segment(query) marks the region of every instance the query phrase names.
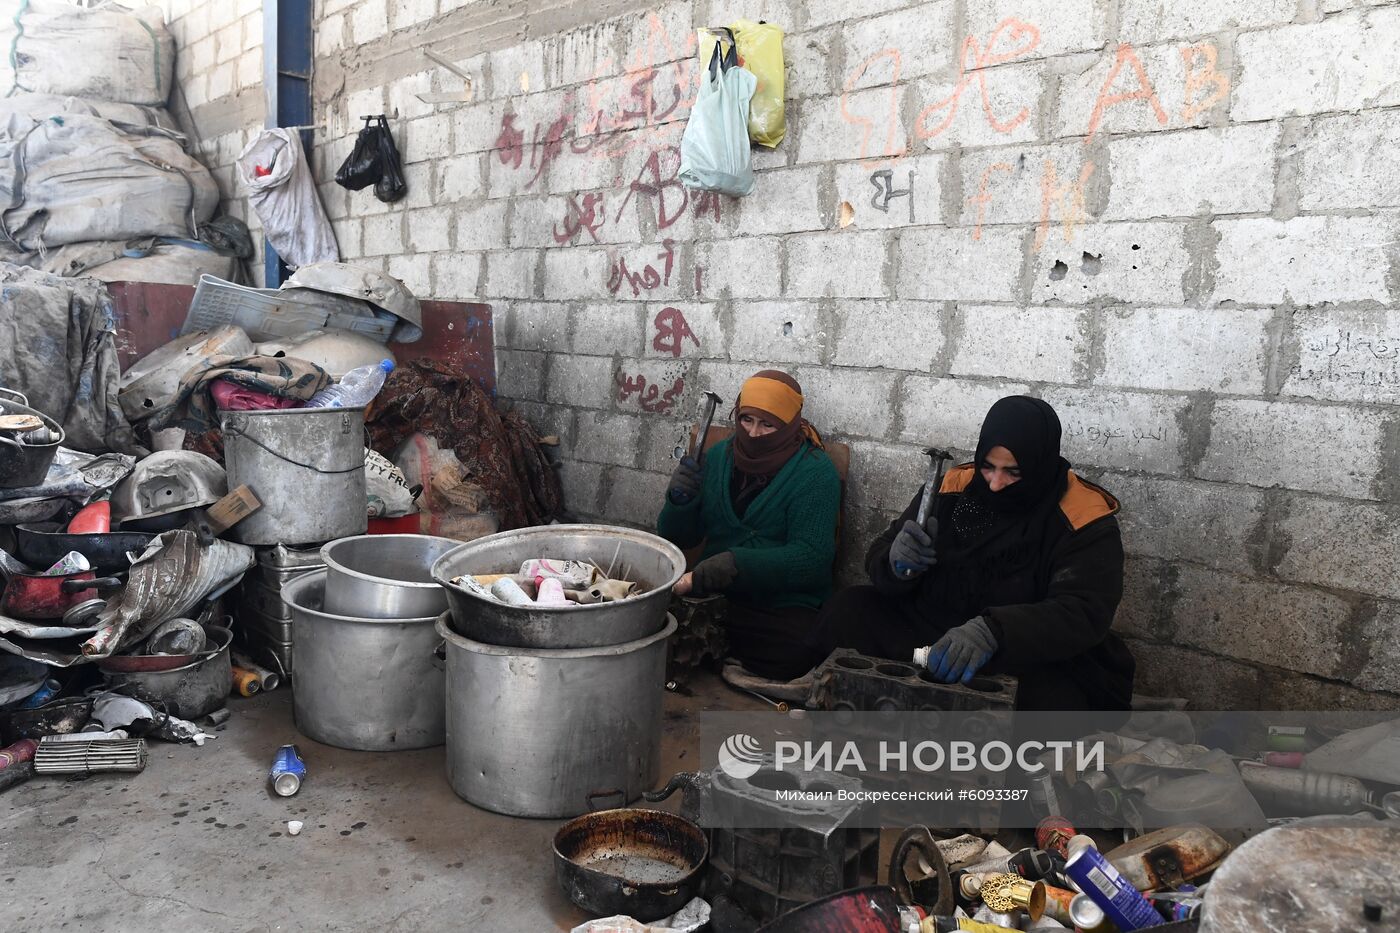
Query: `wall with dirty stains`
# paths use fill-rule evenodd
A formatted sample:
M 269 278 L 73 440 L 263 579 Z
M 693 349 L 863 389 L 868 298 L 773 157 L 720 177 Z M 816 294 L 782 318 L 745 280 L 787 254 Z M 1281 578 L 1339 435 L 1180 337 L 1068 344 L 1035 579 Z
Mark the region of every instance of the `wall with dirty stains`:
M 856 580 L 863 546 L 917 490 L 928 443 L 970 451 L 986 406 L 1008 392 L 1042 395 L 1062 414 L 1067 457 L 1122 499 L 1129 588 L 1117 624 L 1140 658 L 1139 692 L 1190 696 L 1197 706 L 1327 707 L 1400 703 L 1400 274 L 1395 263 L 1400 199 L 1400 7 L 1343 0 L 870 0 L 569 4 L 542 13 L 508 2 L 323 0 L 318 11 L 316 96 L 323 123 L 315 169 L 345 257 L 385 268 L 425 296 L 491 301 L 496 313 L 500 396 L 561 440 L 568 505 L 579 516 L 647 525 L 659 507 L 675 446 L 708 388 L 732 402 L 742 378 L 767 365 L 789 369 L 805 386 L 809 419 L 853 450 L 841 575 Z M 680 138 L 696 91 L 695 26 L 730 22 L 740 12 L 786 25 L 788 136 L 776 151 L 755 150 L 756 190 L 741 200 L 687 191 L 677 180 Z M 363 114 L 388 112 L 407 163 L 408 197 L 392 207 L 330 183 Z M 202 101 L 206 145 L 234 155 L 260 120 L 242 92 Z M 471 87 L 421 54 L 436 50 L 472 75 Z

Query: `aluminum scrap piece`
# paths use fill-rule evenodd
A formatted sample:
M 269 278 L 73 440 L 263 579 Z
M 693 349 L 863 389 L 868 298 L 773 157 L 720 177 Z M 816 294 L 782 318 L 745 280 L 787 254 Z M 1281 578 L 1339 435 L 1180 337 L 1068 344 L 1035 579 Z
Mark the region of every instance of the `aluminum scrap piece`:
M 61 774 L 82 774 L 104 772 L 141 772 L 146 765 L 147 745 L 143 738 L 72 742 L 52 742 L 45 736 L 34 756 L 34 773 Z

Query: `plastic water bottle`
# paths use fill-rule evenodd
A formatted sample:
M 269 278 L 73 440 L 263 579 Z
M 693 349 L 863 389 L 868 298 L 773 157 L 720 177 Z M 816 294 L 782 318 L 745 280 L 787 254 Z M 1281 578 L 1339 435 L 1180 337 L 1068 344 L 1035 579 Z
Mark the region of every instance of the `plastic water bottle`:
M 338 383 L 331 384 L 315 394 L 307 403 L 307 408 L 342 407 L 361 407 L 369 404 L 380 391 L 388 375 L 394 368 L 394 361 L 385 358 L 378 364 L 359 367 L 348 371 Z

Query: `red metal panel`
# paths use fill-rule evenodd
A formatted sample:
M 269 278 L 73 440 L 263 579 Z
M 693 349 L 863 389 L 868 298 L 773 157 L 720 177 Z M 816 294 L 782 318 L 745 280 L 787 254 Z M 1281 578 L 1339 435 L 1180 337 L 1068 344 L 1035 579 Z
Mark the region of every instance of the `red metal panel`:
M 450 301 L 422 300 L 424 337 L 413 343 L 390 342 L 389 346 L 400 363 L 425 357 L 447 363 L 452 369 L 473 376 L 486 391 L 494 396 L 495 381 L 492 315 L 490 305 Z M 184 322 L 194 293 L 194 286 L 130 282 L 119 282 L 108 285 L 113 298 L 117 330 L 116 342 L 121 366 L 125 369 L 151 351 L 174 339 Z

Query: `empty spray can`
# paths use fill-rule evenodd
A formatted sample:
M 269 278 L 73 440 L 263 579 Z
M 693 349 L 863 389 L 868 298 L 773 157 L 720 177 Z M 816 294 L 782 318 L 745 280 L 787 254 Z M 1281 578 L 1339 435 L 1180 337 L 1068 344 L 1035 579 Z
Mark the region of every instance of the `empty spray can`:
M 1124 933 L 1161 924 L 1164 919 L 1147 899 L 1130 883 L 1119 872 L 1095 847 L 1085 847 L 1072 854 L 1066 865 L 1066 873 L 1083 892 L 1101 908 L 1106 917 Z
M 232 685 L 235 692 L 244 697 L 250 697 L 261 691 L 261 682 L 255 673 L 237 666 L 232 667 L 233 676 Z
M 1081 892 L 1072 897 L 1069 910 L 1071 926 L 1081 933 L 1112 933 L 1115 929 L 1097 903 Z
M 1315 772 L 1247 763 L 1241 763 L 1239 770 L 1242 780 L 1261 805 L 1271 811 L 1284 811 L 1291 814 L 1323 814 L 1339 812 L 1354 812 L 1370 805 L 1370 790 L 1360 781 L 1353 777 L 1323 772 Z
M 284 745 L 277 752 L 270 771 L 270 777 L 274 791 L 280 796 L 291 796 L 297 793 L 306 773 L 306 768 L 294 745 Z
M 32 739 L 24 738 L 7 747 L 0 749 L 0 770 L 6 769 L 15 765 L 33 760 L 39 743 Z

